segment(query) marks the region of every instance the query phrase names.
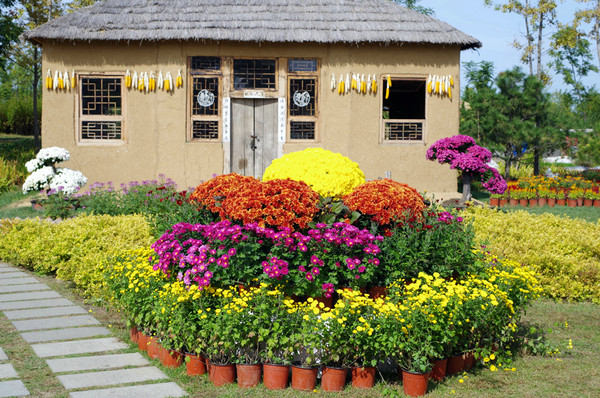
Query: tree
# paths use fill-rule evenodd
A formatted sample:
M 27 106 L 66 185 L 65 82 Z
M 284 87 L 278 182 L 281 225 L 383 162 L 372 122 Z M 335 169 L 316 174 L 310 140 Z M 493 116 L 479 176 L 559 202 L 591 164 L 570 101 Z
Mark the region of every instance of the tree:
M 417 4 L 421 2 L 421 0 L 391 0 L 405 7 L 412 9 L 426 15 L 434 15 L 434 13 L 433 9 L 425 7 L 424 7 Z
M 6 58 L 8 50 L 17 39 L 22 30 L 22 28 L 14 22 L 18 14 L 13 10 L 8 8 L 13 6 L 14 0 L 0 0 L 0 65 L 3 69 L 6 64 Z
M 549 96 L 543 92 L 544 83 L 535 76 L 525 74 L 517 67 L 499 74 L 493 79 L 493 64 L 485 61 L 479 63 L 471 62 L 464 64 L 467 71 L 467 86 L 464 93 L 461 109 L 461 133 L 475 138 L 484 146 L 490 149 L 494 154 L 505 162 L 504 176 L 508 179 L 511 164 L 517 161 L 526 153 L 532 151 L 546 151 L 560 145 L 559 131 L 554 127 L 549 110 L 550 105 Z
M 598 64 L 600 67 L 600 0 L 576 0 L 580 3 L 589 4 L 589 8 L 584 8 L 576 12 L 574 22 L 574 27 L 577 28 L 583 23 L 591 23 L 593 28 L 586 34 L 596 42 L 596 48 L 598 59 Z

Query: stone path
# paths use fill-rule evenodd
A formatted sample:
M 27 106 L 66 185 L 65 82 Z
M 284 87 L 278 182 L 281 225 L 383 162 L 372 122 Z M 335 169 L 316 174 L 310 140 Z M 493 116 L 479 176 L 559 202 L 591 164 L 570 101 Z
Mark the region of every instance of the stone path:
M 132 397 L 142 396 L 146 398 L 177 397 L 187 396 L 186 392 L 171 380 L 159 369 L 150 365 L 149 361 L 139 353 L 123 353 L 130 347 L 113 336 L 110 330 L 104 327 L 82 307 L 76 305 L 30 275 L 0 261 L 0 309 L 17 330 L 25 341 L 31 344 L 36 355 L 45 359 L 49 367 L 73 398 Z M 4 352 L 0 346 L 0 397 L 29 396 L 28 391 Z

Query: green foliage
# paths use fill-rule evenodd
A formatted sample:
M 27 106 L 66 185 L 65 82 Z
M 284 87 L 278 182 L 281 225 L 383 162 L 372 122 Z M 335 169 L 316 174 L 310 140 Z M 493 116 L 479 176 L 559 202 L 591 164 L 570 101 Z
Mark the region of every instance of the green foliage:
M 12 189 L 17 185 L 22 184 L 25 178 L 25 174 L 22 170 L 17 161 L 13 161 L 9 160 L 7 161 L 0 157 L 0 192 L 6 192 Z
M 0 102 L 0 132 L 8 134 L 17 134 L 28 135 L 32 134 L 34 117 L 33 114 L 33 101 L 30 94 L 21 94 L 15 95 L 13 93 L 7 98 L 3 98 Z M 41 101 L 38 101 L 38 121 L 41 117 Z
M 115 217 L 104 215 L 102 216 L 83 216 L 56 223 L 38 219 L 14 220 L 4 221 L 0 230 L 0 257 L 4 260 L 44 274 L 55 273 L 59 279 L 71 281 L 88 295 L 94 295 L 101 287 L 102 276 L 100 266 L 108 255 L 127 249 L 133 249 L 148 245 L 153 241 L 148 225 L 142 216 L 121 216 Z
M 490 240 L 487 249 L 496 254 L 532 267 L 538 274 L 545 295 L 555 298 L 578 301 L 591 300 L 600 304 L 600 224 L 560 217 L 550 214 L 533 215 L 523 211 L 507 213 L 491 209 L 471 208 L 465 214 L 466 219 L 472 219 L 477 239 Z

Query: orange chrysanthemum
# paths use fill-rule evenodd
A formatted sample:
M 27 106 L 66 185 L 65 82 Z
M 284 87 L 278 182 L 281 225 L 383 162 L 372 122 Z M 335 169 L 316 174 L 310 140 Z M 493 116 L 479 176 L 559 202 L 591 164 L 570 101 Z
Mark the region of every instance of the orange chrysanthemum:
M 223 220 L 227 217 L 221 206 L 217 206 L 217 204 L 222 202 L 228 195 L 232 191 L 236 191 L 241 184 L 260 184 L 260 181 L 252 177 L 248 177 L 233 173 L 225 175 L 220 175 L 198 185 L 190 197 L 190 200 L 197 202 L 207 208 L 211 211 L 219 214 Z
M 425 207 L 422 196 L 413 188 L 405 184 L 388 179 L 376 180 L 367 182 L 359 186 L 351 193 L 343 198 L 343 202 L 351 211 L 357 211 L 370 216 L 381 225 L 386 225 L 394 221 L 403 220 L 406 216 L 411 217 L 419 217 Z

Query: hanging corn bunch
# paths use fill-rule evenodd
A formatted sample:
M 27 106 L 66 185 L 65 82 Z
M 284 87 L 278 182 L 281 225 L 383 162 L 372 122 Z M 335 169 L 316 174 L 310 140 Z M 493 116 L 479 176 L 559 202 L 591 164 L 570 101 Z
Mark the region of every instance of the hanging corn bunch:
M 70 88 L 70 80 L 69 75 L 67 70 L 66 69 L 63 75 L 63 85 L 65 90 L 69 90 Z
M 157 88 L 161 90 L 163 89 L 164 85 L 164 78 L 161 70 L 159 73 L 157 83 Z
M 137 87 L 140 92 L 144 90 L 144 82 L 145 84 L 144 77 L 144 72 L 140 72 L 140 73 L 138 76 L 138 85 Z
M 167 72 L 165 77 L 164 86 L 165 91 L 169 92 L 170 91 L 174 88 L 172 76 L 170 72 Z
M 150 72 L 149 79 L 149 89 L 150 91 L 154 91 L 156 88 L 156 78 L 154 72 Z
M 149 92 L 150 84 L 149 76 L 147 72 L 144 72 L 144 88 L 146 93 L 148 93 Z
M 129 69 L 126 71 L 125 78 L 125 84 L 126 88 L 131 88 L 132 84 L 132 79 L 130 70 Z
M 378 89 L 377 77 L 376 74 L 373 74 L 372 80 L 371 87 L 373 94 L 376 94 Z
M 74 69 L 72 70 L 71 79 L 71 87 L 73 90 L 76 86 L 76 75 L 74 71 Z
M 336 82 L 335 75 L 336 74 L 332 73 L 330 85 L 331 90 L 334 90 L 336 87 Z
M 349 93 L 349 92 L 351 89 L 350 78 L 349 74 L 346 75 L 345 86 L 345 93 Z
M 53 85 L 52 77 L 50 69 L 47 70 L 46 83 L 46 88 L 52 91 Z
M 132 86 L 135 90 L 137 88 L 138 84 L 138 77 L 137 72 L 134 71 L 131 82 L 131 88 Z
M 389 98 L 390 88 L 392 86 L 391 77 L 388 73 L 387 78 L 387 85 L 386 90 L 385 99 L 387 99 Z
M 451 75 L 444 76 L 434 75 L 429 75 L 427 82 L 427 93 L 431 95 L 432 94 L 436 94 L 442 96 L 447 96 L 452 100 L 452 88 L 454 85 L 454 81 Z
M 178 73 L 178 75 L 176 79 L 176 87 L 179 88 L 183 86 L 183 79 L 181 74 L 181 70 L 179 70 Z

